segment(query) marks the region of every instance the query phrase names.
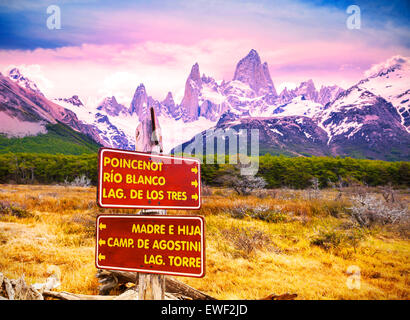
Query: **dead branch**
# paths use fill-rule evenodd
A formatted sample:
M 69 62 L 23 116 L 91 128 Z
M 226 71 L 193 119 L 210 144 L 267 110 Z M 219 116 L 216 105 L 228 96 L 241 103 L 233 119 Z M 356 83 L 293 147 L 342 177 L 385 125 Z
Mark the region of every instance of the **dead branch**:
M 9 300 L 43 300 L 42 294 L 32 286 L 26 284 L 23 276 L 16 280 L 7 278 L 0 272 L 0 296 Z
M 279 295 L 271 294 L 265 297 L 260 299 L 261 300 L 295 300 L 295 299 L 297 296 L 297 294 L 293 294 L 285 293 L 286 294 Z
M 110 291 L 118 286 L 127 284 L 129 282 L 138 284 L 138 279 L 137 281 L 138 274 L 133 272 L 117 271 L 99 270 L 96 276 L 101 284 L 99 294 L 109 294 Z M 165 284 L 165 291 L 177 295 L 181 295 L 190 299 L 197 300 L 217 300 L 213 297 L 208 295 L 207 294 L 189 286 L 171 277 L 166 277 Z

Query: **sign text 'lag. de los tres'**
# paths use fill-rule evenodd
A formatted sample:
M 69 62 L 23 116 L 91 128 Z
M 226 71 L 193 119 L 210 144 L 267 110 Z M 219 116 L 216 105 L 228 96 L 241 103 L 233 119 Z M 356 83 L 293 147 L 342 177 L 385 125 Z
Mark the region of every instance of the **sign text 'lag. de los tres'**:
M 159 209 L 199 209 L 201 204 L 200 193 L 200 162 L 196 159 L 184 158 L 105 148 L 101 148 L 99 152 L 98 169 L 98 182 L 97 201 L 99 206 L 107 208 L 136 208 Z
M 165 274 L 180 276 L 204 277 L 205 271 L 204 218 L 199 216 L 131 215 L 101 215 L 97 217 L 96 232 L 97 236 L 95 262 L 97 268 L 137 272 Z

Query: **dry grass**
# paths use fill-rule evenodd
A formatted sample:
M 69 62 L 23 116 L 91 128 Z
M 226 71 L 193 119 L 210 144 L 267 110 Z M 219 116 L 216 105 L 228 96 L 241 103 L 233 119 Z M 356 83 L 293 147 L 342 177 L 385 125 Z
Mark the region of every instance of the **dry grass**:
M 376 226 L 357 235 L 345 211 L 350 205 L 347 196 L 336 200 L 336 192 L 329 190 L 320 192 L 320 196 L 313 198 L 304 191 L 276 190 L 261 196 L 237 196 L 225 190 L 214 190 L 204 198 L 202 210 L 189 212 L 205 216 L 207 253 L 205 278 L 181 278 L 181 280 L 220 299 L 251 299 L 263 297 L 271 293 L 297 293 L 299 299 L 410 299 L 410 246 L 407 227 Z M 95 295 L 98 291 L 98 283 L 95 277 L 94 254 L 95 216 L 105 211 L 95 205 L 96 188 L 46 186 L 0 185 L 0 203 L 15 210 L 0 210 L 0 271 L 10 278 L 19 278 L 23 273 L 28 283 L 43 282 L 52 273 L 58 273 L 62 284 L 59 290 Z M 358 266 L 360 270 L 360 289 L 349 289 L 347 285 L 349 266 Z M 410 194 L 403 192 L 399 194 L 403 201 L 408 201 Z M 187 214 L 187 211 L 169 211 L 168 214 Z M 135 212 L 130 209 L 111 212 Z

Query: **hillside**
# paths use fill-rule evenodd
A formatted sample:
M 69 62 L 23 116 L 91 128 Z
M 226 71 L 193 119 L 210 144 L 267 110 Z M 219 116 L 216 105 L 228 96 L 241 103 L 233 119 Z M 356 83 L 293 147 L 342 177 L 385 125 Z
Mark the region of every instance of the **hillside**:
M 0 153 L 6 153 L 10 152 L 17 153 L 40 153 L 74 155 L 96 153 L 100 146 L 89 137 L 79 132 L 75 131 L 68 126 L 62 123 L 58 123 L 56 124 L 50 124 L 46 125 L 47 133 L 39 134 L 35 136 L 28 136 L 20 138 L 15 137 L 9 138 L 4 135 L 0 135 Z

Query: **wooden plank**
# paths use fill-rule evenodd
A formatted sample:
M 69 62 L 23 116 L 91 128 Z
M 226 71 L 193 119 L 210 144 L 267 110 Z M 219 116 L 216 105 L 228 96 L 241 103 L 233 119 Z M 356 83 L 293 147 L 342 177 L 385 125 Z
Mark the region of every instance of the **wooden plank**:
M 136 130 L 136 151 L 159 153 L 163 153 L 162 139 L 161 130 L 153 107 L 149 107 L 149 114 L 142 115 L 141 121 Z M 138 288 L 138 300 L 164 300 L 165 296 L 165 275 L 141 273 L 140 272 L 137 284 Z M 166 210 L 150 210 L 149 213 L 152 214 L 166 215 Z M 141 210 L 140 213 L 143 214 L 147 212 L 146 210 Z

